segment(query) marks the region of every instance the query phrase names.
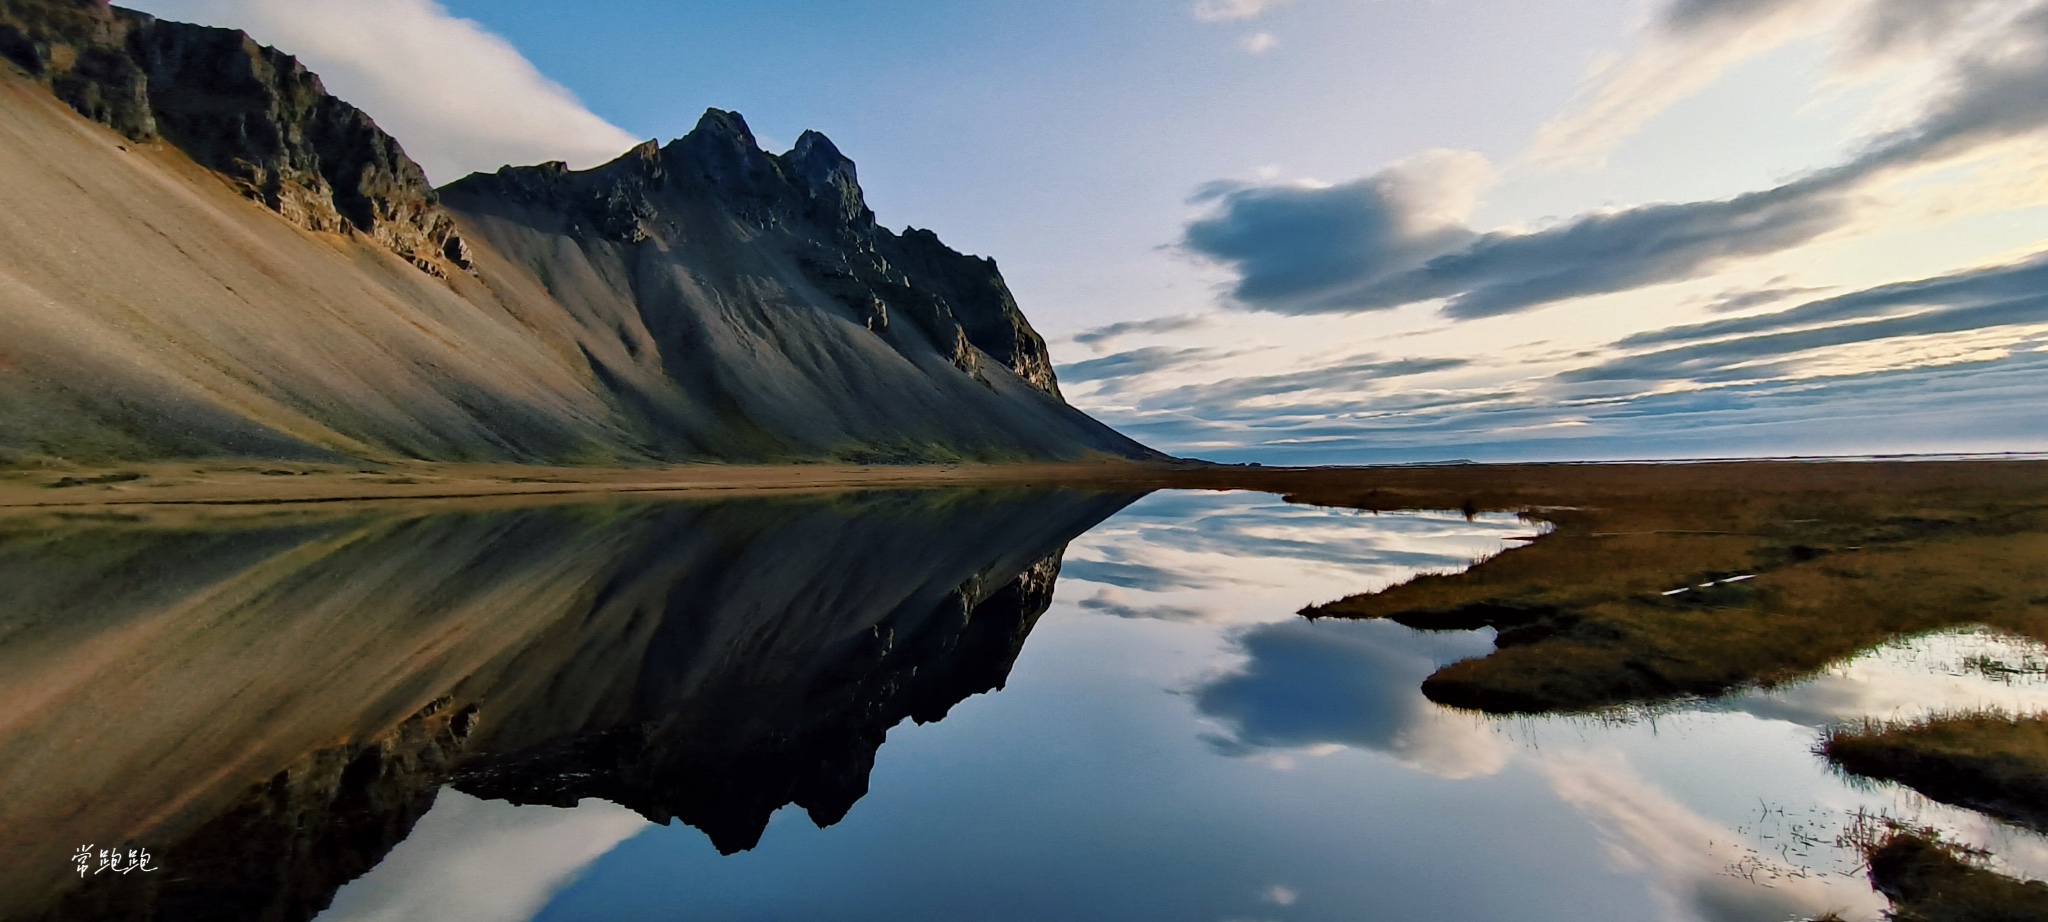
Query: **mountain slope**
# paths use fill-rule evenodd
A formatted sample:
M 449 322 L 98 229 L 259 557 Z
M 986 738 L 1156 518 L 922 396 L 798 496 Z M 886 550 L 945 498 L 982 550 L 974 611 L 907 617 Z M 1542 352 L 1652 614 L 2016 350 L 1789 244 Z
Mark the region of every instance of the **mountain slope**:
M 667 146 L 643 145 L 603 168 L 577 173 L 556 164 L 499 170 L 434 191 L 396 142 L 291 58 L 235 32 L 173 23 L 83 0 L 0 0 L 0 464 L 192 457 L 557 462 L 1060 459 L 1155 455 L 1063 403 L 1044 348 L 990 262 L 954 253 L 927 231 L 887 232 L 864 206 L 853 164 L 816 133 L 780 157 L 760 151 L 738 115 L 712 110 L 693 133 Z

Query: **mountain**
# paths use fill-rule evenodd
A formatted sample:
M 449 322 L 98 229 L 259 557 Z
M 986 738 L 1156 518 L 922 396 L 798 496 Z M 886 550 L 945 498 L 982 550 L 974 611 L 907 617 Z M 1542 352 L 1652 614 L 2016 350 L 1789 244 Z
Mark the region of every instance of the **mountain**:
M 566 463 L 1032 460 L 1159 456 L 1064 403 L 1045 349 L 991 261 L 955 253 L 929 231 L 883 229 L 863 200 L 854 163 L 817 132 L 779 156 L 761 150 L 740 115 L 712 109 L 691 133 L 665 146 L 650 142 L 587 172 L 552 163 L 475 175 L 439 189 L 365 113 L 331 95 L 299 61 L 234 31 L 170 22 L 89 0 L 0 0 L 0 408 L 0 464 L 234 457 Z

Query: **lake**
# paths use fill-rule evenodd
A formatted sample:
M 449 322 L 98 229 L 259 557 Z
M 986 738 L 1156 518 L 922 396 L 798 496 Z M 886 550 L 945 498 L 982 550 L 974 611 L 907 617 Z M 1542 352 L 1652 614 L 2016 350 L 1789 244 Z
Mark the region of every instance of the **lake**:
M 1827 726 L 1989 708 L 2048 711 L 2043 672 L 1972 664 L 2048 662 L 2038 642 L 1975 627 L 1900 637 L 1793 682 L 1575 715 L 1494 717 L 1432 704 L 1420 684 L 1441 666 L 1492 652 L 1495 630 L 1418 631 L 1392 622 L 1302 618 L 1302 607 L 1470 566 L 1541 539 L 1544 526 L 1501 512 L 1328 510 L 1250 492 L 950 491 L 433 509 L 388 506 L 88 517 L 0 525 L 0 917 L 15 919 L 617 920 L 622 919 L 1729 920 L 1878 919 L 1887 905 L 1863 874 L 1857 836 L 1885 818 L 1935 828 L 2019 877 L 2048 877 L 2048 839 L 1893 787 L 1845 778 L 1813 753 Z M 149 849 L 158 871 L 77 873 L 73 855 L 84 846 Z

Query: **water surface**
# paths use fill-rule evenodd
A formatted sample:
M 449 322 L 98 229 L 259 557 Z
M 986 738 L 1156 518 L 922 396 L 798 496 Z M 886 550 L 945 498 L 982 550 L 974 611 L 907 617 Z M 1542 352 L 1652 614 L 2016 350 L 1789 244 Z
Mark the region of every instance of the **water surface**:
M 133 836 L 189 878 L 183 885 L 94 878 L 53 910 L 32 896 L 52 875 L 14 871 L 9 899 L 33 916 L 191 918 L 237 880 L 244 915 L 335 920 L 892 919 L 1486 920 L 1878 918 L 1883 908 L 1844 837 L 1875 815 L 1910 820 L 1991 849 L 2011 872 L 2048 875 L 2048 842 L 1894 788 L 1845 782 L 1810 752 L 1822 728 L 1842 721 L 1984 707 L 2048 711 L 2040 672 L 1981 669 L 2048 659 L 2033 643 L 1977 630 L 1903 639 L 1793 685 L 1598 717 L 1494 719 L 1429 703 L 1418 685 L 1440 665 L 1491 651 L 1491 630 L 1424 633 L 1386 622 L 1306 621 L 1298 608 L 1511 551 L 1540 530 L 1511 516 L 1421 512 L 1376 515 L 1289 505 L 1263 494 L 1163 493 L 1148 496 L 952 492 L 424 515 L 374 513 L 180 529 L 106 523 L 0 543 L 0 566 L 13 575 L 0 659 L 44 680 L 9 710 L 0 756 L 99 759 L 103 773 L 61 782 L 23 770 L 7 772 L 9 829 L 34 820 L 52 830 L 14 851 L 62 876 L 66 842 Z

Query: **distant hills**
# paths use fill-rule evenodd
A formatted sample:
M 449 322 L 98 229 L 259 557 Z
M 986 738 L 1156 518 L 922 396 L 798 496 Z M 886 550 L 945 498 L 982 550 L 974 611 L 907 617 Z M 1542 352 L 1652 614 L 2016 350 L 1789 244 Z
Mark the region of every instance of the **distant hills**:
M 701 460 L 911 462 L 1158 457 L 1063 402 L 1043 341 L 1021 313 L 993 261 L 957 254 L 927 230 L 887 231 L 865 205 L 853 162 L 816 132 L 779 156 L 761 150 L 740 115 L 711 109 L 691 133 L 663 147 L 651 141 L 592 171 L 552 163 L 474 175 L 439 189 L 365 113 L 332 96 L 298 60 L 234 31 L 164 21 L 90 0 L 0 0 L 0 465 L 233 457 L 611 464 Z

